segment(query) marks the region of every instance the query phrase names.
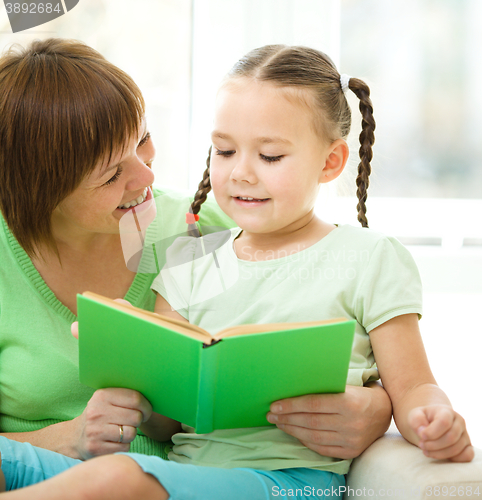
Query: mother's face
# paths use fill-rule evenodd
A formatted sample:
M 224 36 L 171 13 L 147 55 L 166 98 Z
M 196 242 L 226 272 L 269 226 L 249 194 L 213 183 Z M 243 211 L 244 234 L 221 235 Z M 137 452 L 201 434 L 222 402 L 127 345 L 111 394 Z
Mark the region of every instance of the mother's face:
M 151 169 L 151 164 L 155 155 L 155 148 L 144 124 L 140 129 L 139 137 L 130 138 L 123 151 L 114 152 L 111 161 L 97 165 L 91 174 L 83 180 L 79 187 L 58 205 L 52 214 L 52 226 L 55 236 L 60 238 L 86 235 L 90 233 L 119 234 L 119 219 L 128 211 L 126 207 L 152 198 L 152 193 L 149 188 L 154 180 L 154 175 Z

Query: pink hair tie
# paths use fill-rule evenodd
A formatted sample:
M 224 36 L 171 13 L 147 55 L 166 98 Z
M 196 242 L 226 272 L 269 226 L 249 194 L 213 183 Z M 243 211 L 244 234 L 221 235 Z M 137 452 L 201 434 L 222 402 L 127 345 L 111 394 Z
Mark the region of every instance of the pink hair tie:
M 190 225 L 193 224 L 195 224 L 196 221 L 199 221 L 199 215 L 188 212 L 187 214 L 186 212 L 186 223 Z

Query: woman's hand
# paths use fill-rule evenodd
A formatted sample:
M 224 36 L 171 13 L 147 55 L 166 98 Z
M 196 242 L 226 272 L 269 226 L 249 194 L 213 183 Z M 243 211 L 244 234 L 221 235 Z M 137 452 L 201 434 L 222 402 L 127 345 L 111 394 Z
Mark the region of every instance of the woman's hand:
M 297 438 L 303 444 L 321 455 L 345 459 L 349 459 L 357 457 L 377 439 L 383 435 L 390 425 L 392 409 L 389 397 L 383 388 L 377 382 L 365 387 L 347 386 L 345 393 L 337 394 L 315 394 L 281 400 L 273 403 L 267 416 L 268 420 L 287 433 Z
M 152 414 L 152 408 L 147 399 L 138 392 L 133 390 L 120 388 L 107 388 L 96 391 L 88 403 L 83 413 L 78 417 L 72 420 L 70 424 L 74 426 L 75 443 L 72 452 L 68 455 L 83 459 L 106 454 L 129 451 L 130 445 L 137 435 L 137 428 L 150 419 Z M 78 322 L 74 322 L 71 326 L 72 335 L 78 339 L 79 335 Z M 127 305 L 132 305 L 123 299 L 114 299 L 118 302 Z
M 149 402 L 139 392 L 128 389 L 116 388 L 110 388 L 97 390 L 88 403 L 83 413 L 70 422 L 73 426 L 74 444 L 73 454 L 78 458 L 85 459 L 106 454 L 129 451 L 130 445 L 137 435 L 137 428 L 151 417 L 152 408 Z

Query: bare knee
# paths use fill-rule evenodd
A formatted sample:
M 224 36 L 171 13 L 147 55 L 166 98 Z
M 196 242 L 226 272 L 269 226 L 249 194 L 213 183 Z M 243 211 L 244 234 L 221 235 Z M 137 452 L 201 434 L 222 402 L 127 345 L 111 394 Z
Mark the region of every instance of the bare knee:
M 158 480 L 151 475 L 144 472 L 138 464 L 131 458 L 125 455 L 109 455 L 90 460 L 86 464 L 90 463 L 92 470 L 89 475 L 90 491 L 86 498 L 115 498 L 121 500 L 137 500 L 141 498 L 147 500 L 167 500 L 169 496 Z

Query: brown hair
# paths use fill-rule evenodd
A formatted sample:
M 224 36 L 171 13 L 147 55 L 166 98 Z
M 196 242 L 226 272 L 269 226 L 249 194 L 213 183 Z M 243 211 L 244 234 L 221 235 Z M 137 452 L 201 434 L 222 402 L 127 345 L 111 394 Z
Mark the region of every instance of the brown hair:
M 35 41 L 25 48 L 14 46 L 0 58 L 0 210 L 14 236 L 30 256 L 39 254 L 39 244 L 58 252 L 52 233 L 51 216 L 58 204 L 77 188 L 82 180 L 102 161 L 109 161 L 116 150 L 124 147 L 130 137 L 137 134 L 144 112 L 144 103 L 140 90 L 128 75 L 109 62 L 95 50 L 76 40 L 49 39 Z
M 279 87 L 308 89 L 314 98 L 315 106 L 320 110 L 315 116 L 315 126 L 320 135 L 331 142 L 340 137 L 346 140 L 351 126 L 351 111 L 341 86 L 340 75 L 330 58 L 323 53 L 307 47 L 276 45 L 269 45 L 251 51 L 237 62 L 226 77 L 226 82 L 233 78 L 246 77 L 265 82 L 269 82 Z M 358 220 L 363 227 L 368 227 L 366 212 L 367 189 L 369 185 L 369 176 L 371 172 L 372 146 L 374 142 L 375 123 L 369 87 L 361 80 L 352 77 L 349 81 L 349 87 L 360 100 L 359 106 L 362 116 L 362 130 L 359 137 L 360 143 L 358 173 L 356 180 L 358 203 Z M 210 189 L 209 174 L 210 150 L 202 182 L 199 185 L 191 207 L 192 213 L 197 214 Z M 194 226 L 190 226 L 190 230 L 195 232 Z

